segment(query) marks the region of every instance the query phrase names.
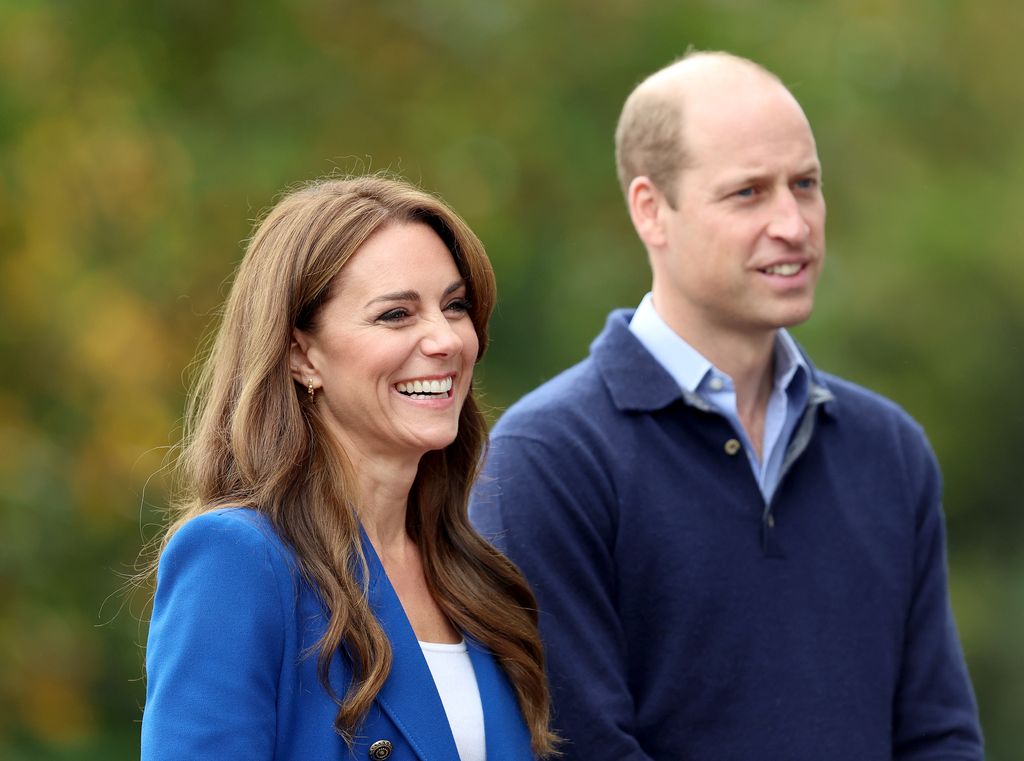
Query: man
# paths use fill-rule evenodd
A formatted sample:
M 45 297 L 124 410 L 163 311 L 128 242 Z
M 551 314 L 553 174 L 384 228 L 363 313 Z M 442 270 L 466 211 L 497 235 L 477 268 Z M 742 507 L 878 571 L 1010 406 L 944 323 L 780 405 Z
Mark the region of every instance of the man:
M 653 286 L 636 311 L 613 311 L 588 358 L 516 403 L 498 422 L 470 515 L 525 572 L 538 597 L 555 704 L 555 723 L 567 740 L 564 758 L 590 761 L 707 760 L 848 761 L 983 758 L 977 712 L 948 601 L 939 471 L 922 430 L 899 406 L 815 368 L 784 329 L 808 319 L 825 254 L 825 207 L 815 140 L 799 103 L 775 76 L 750 61 L 722 53 L 693 53 L 648 78 L 629 96 L 616 132 L 618 170 L 634 226 L 649 255 Z

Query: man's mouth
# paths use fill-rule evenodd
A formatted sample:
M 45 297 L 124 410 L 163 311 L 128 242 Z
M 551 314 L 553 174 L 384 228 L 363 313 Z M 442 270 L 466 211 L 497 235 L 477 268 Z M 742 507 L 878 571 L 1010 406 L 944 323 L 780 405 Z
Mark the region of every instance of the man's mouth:
M 766 274 L 787 277 L 791 277 L 799 273 L 804 267 L 805 263 L 784 263 L 771 266 L 758 271 Z

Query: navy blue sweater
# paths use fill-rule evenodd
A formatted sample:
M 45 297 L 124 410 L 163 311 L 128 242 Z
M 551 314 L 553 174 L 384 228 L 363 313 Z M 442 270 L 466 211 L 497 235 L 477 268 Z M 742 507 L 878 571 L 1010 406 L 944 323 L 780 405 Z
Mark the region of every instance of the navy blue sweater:
M 728 421 L 687 396 L 628 330 L 629 311 L 613 312 L 587 359 L 520 400 L 496 424 L 484 472 L 470 507 L 473 520 L 523 570 L 538 596 L 558 729 L 568 740 L 565 758 L 590 761 L 695 760 L 862 761 L 889 759 L 982 759 L 976 708 L 948 601 L 940 473 L 921 429 L 896 405 L 855 385 L 812 370 L 812 405 L 790 443 L 782 483 L 767 506 Z

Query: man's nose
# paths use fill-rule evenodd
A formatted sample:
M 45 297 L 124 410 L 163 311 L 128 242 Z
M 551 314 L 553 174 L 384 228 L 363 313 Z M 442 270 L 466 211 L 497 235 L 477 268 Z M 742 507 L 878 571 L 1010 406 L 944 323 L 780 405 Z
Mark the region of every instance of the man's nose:
M 810 232 L 810 226 L 805 217 L 799 201 L 788 188 L 779 192 L 773 202 L 768 232 L 771 237 L 781 240 L 791 245 L 801 245 L 808 240 Z

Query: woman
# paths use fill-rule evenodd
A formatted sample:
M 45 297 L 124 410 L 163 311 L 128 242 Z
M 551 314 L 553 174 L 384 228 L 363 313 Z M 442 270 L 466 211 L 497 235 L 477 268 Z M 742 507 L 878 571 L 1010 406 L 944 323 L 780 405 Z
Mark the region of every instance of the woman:
M 148 687 L 142 734 L 143 759 L 342 759 L 526 759 L 553 751 L 534 600 L 519 572 L 470 528 L 465 505 L 485 441 L 486 427 L 472 395 L 472 371 L 485 346 L 494 296 L 493 274 L 481 244 L 461 219 L 435 198 L 403 182 L 379 176 L 316 183 L 284 198 L 258 226 L 236 276 L 218 334 L 189 405 L 185 443 L 179 465 L 184 489 L 163 541 L 147 654 Z

